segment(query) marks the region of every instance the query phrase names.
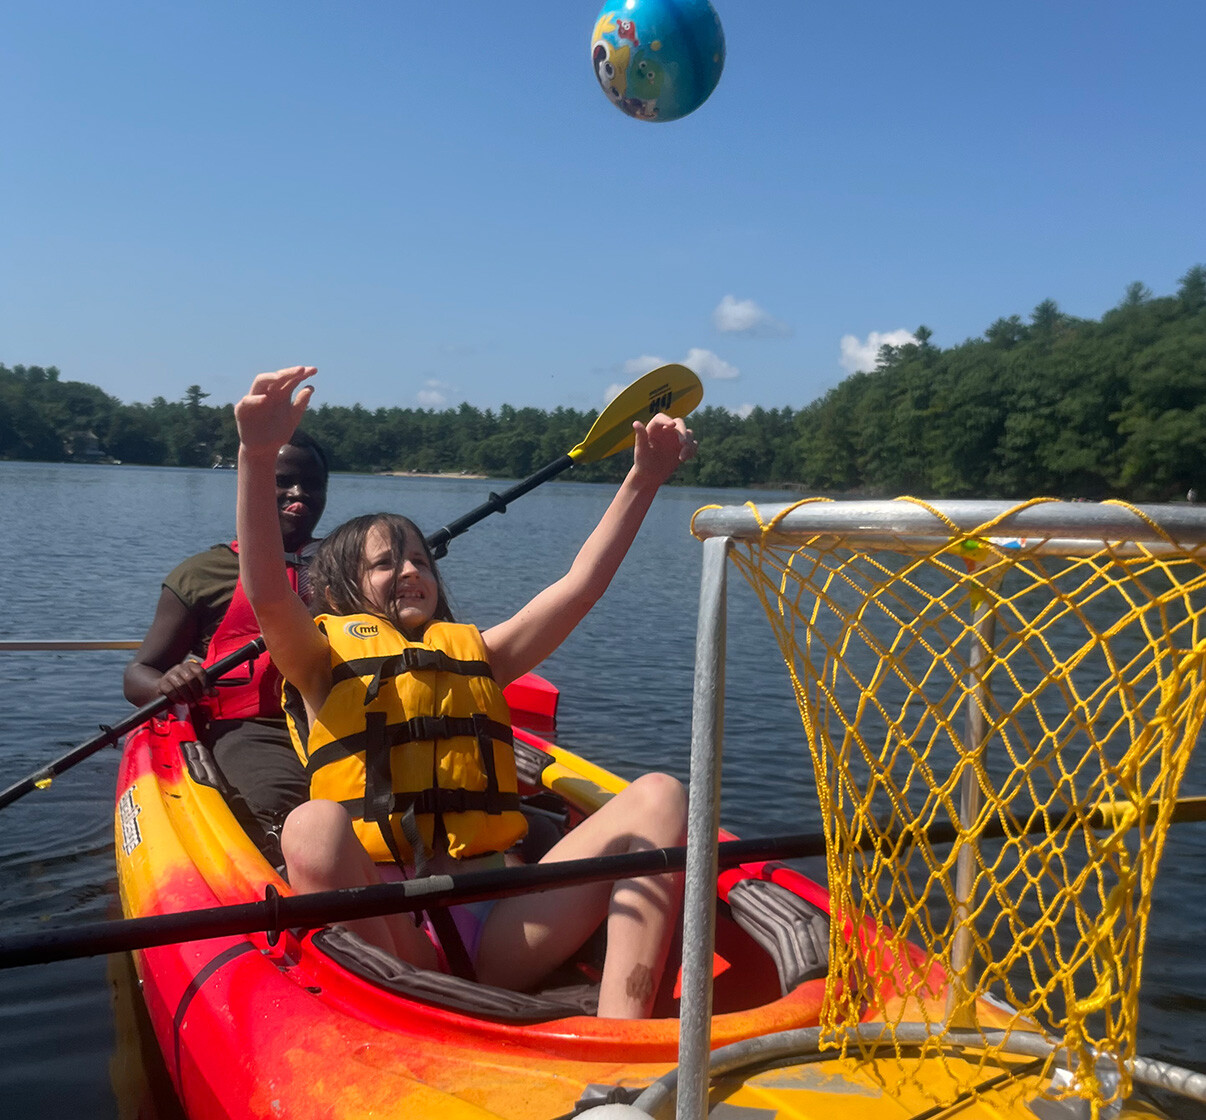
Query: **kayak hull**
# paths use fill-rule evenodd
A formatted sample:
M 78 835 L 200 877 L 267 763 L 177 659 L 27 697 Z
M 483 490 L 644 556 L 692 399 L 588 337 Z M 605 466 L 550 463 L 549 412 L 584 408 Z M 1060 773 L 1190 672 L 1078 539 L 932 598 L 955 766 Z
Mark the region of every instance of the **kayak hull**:
M 677 992 L 671 975 L 659 995 L 657 1018 L 633 1022 L 600 1019 L 586 1014 L 511 1016 L 468 1012 L 388 986 L 362 969 L 348 968 L 331 948 L 331 931 L 287 931 L 281 935 L 242 934 L 148 948 L 133 954 L 148 1017 L 176 1095 L 190 1120 L 361 1118 L 546 1120 L 572 1113 L 580 1101 L 627 1089 L 630 1098 L 674 1069 L 678 1054 Z M 780 963 L 733 921 L 739 898 L 761 889 L 822 915 L 828 931 L 828 896 L 822 887 L 782 864 L 761 861 L 723 872 L 719 878 L 712 1049 L 774 1047 L 783 1039 L 809 1036 L 794 1060 L 762 1062 L 754 1049 L 742 1072 L 714 1081 L 711 1101 L 791 1118 L 886 1120 L 926 1113 L 937 1100 L 959 1100 L 959 1116 L 1032 1120 L 1047 1081 L 1043 1061 L 1012 1060 L 1002 1075 L 1004 1090 L 969 1099 L 958 1089 L 977 1074 L 956 1050 L 908 1066 L 909 1056 L 860 1061 L 816 1053 L 815 1037 L 825 995 L 825 971 L 785 985 Z M 270 887 L 287 894 L 290 889 L 236 824 L 185 722 L 169 718 L 144 725 L 129 737 L 120 766 L 115 823 L 121 902 L 127 917 L 142 917 L 262 900 Z M 527 752 L 540 752 L 539 785 L 587 813 L 624 785 L 621 779 L 526 732 L 516 731 Z M 940 976 L 918 985 L 930 993 L 928 1017 L 935 1022 L 944 994 Z M 1113 1115 L 1122 1120 L 1160 1115 L 1148 1106 L 1131 1103 Z M 994 1007 L 986 1003 L 981 1025 L 993 1026 Z
M 590 1084 L 642 1086 L 672 1067 L 678 1052 L 677 1020 L 671 1017 L 629 1022 L 576 1015 L 518 1023 L 465 1013 L 391 992 L 338 964 L 308 933 L 286 932 L 271 944 L 266 933 L 222 937 L 144 949 L 134 955 L 148 1014 L 176 1091 L 189 1117 L 336 1116 L 554 1116 L 571 1110 Z M 143 917 L 261 900 L 270 886 L 286 895 L 290 889 L 239 828 L 218 789 L 199 771 L 191 727 L 183 720 L 154 720 L 129 736 L 119 774 L 115 827 L 121 900 L 126 917 Z M 824 978 L 805 981 L 784 997 L 778 993 L 774 967 L 738 930 L 723 931 L 718 946 L 717 1003 L 749 999 L 752 988 L 762 987 L 775 998 L 715 1017 L 716 1045 L 818 1022 Z M 550 753 L 541 781 L 552 792 L 572 788 L 577 801 L 588 809 L 624 785 L 614 776 L 528 734 L 525 740 Z M 752 878 L 780 884 L 822 906 L 826 896 L 822 888 L 780 864 L 755 864 L 725 874 L 729 884 Z M 749 966 L 724 959 L 727 937 L 730 955 L 750 958 Z M 673 1015 L 675 995 L 668 990 L 661 1001 Z

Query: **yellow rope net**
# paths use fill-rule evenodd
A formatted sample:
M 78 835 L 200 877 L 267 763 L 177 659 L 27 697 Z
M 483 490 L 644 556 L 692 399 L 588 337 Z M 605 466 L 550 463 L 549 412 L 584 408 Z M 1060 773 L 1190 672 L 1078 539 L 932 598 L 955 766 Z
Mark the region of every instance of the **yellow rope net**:
M 1206 549 L 1178 549 L 1148 514 L 1128 506 L 1150 543 L 1053 543 L 1000 536 L 1016 506 L 969 530 L 924 503 L 898 498 L 933 515 L 926 533 L 860 547 L 845 533 L 786 534 L 780 529 L 790 506 L 769 522 L 751 505 L 761 533 L 734 541 L 732 556 L 765 608 L 794 683 L 824 824 L 832 909 L 830 970 L 822 1026 L 827 1045 L 848 1061 L 878 1070 L 887 1087 L 922 1089 L 939 1105 L 991 1088 L 997 1099 L 1022 1063 L 1001 1040 L 1035 1031 L 1060 1049 L 1040 1063 L 1048 1096 L 1085 1098 L 1093 1114 L 1130 1091 L 1125 1062 L 1135 1055 L 1139 985 L 1151 889 L 1184 770 L 1205 711 Z M 902 1044 L 903 1024 L 924 1024 L 920 1046 Z M 951 1046 L 951 1032 L 971 1029 L 976 1044 Z M 881 1040 L 853 1027 L 886 1023 Z

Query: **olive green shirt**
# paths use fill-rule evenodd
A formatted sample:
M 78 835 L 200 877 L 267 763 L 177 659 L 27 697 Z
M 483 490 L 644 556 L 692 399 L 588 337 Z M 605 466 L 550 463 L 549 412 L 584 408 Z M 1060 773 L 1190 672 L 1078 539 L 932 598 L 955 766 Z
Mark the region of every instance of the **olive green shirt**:
M 163 586 L 174 594 L 197 621 L 198 635 L 192 653 L 203 657 L 232 600 L 239 573 L 238 556 L 228 543 L 213 545 L 209 550 L 186 559 L 170 572 L 163 582 Z

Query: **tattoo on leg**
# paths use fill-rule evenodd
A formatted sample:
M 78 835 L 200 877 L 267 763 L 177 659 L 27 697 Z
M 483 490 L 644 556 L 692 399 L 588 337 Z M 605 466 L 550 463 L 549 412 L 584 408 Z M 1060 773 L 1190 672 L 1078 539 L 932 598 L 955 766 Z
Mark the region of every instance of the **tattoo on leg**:
M 636 964 L 626 980 L 626 994 L 629 999 L 644 1004 L 649 1000 L 653 993 L 653 976 L 651 970 L 643 964 Z

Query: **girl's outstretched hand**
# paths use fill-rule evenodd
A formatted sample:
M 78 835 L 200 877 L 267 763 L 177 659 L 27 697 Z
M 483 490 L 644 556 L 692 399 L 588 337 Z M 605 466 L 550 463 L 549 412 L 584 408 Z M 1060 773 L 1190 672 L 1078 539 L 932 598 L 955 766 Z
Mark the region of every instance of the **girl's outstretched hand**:
M 294 398 L 294 391 L 302 382 L 316 374 L 316 367 L 299 366 L 257 375 L 248 393 L 235 406 L 234 413 L 242 446 L 249 452 L 264 451 L 275 455 L 294 433 L 314 391 L 313 386 L 303 386 Z
M 638 475 L 654 480 L 659 485 L 671 476 L 680 464 L 694 457 L 698 449 L 698 443 L 692 431 L 687 428 L 682 418 L 673 419 L 662 413 L 658 413 L 646 424 L 635 420 L 633 424 L 635 435 L 634 466 Z

